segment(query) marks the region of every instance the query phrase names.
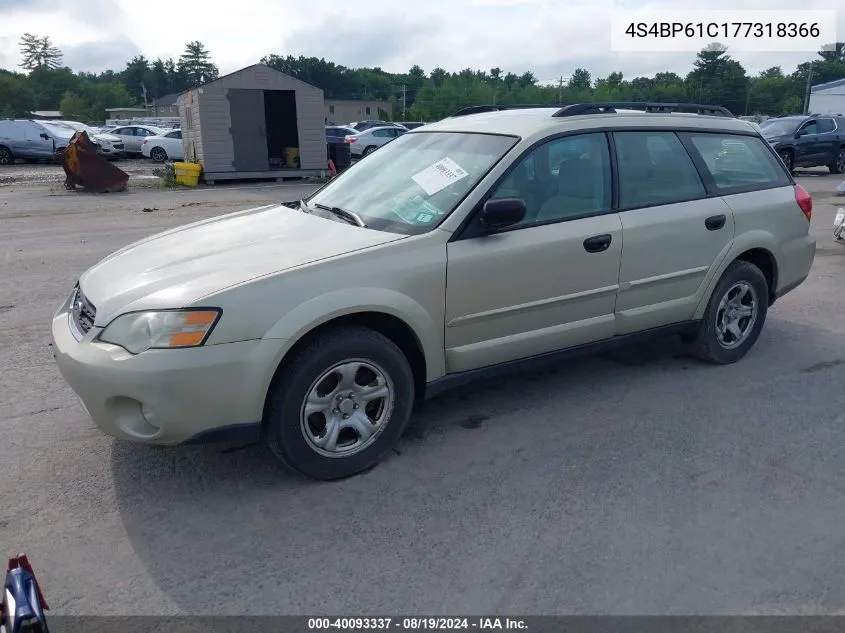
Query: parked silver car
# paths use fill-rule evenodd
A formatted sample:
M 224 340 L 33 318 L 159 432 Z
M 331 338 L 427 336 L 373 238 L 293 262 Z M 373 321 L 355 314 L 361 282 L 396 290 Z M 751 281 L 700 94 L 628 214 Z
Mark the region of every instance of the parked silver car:
M 353 158 L 360 158 L 369 154 L 385 144 L 407 132 L 407 130 L 393 126 L 387 126 L 372 128 L 346 137 L 345 141 L 351 145 L 351 154 Z
M 128 154 L 141 154 L 143 140 L 147 137 L 160 135 L 166 133 L 168 130 L 159 127 L 147 125 L 133 125 L 129 126 L 116 127 L 109 130 L 109 134 L 114 135 L 120 138 L 124 145 L 124 152 Z
M 39 160 L 51 160 L 56 152 L 65 149 L 74 132 L 66 126 L 58 125 L 50 121 L 20 120 L 0 120 L 0 166 L 11 165 L 18 159 L 30 161 Z

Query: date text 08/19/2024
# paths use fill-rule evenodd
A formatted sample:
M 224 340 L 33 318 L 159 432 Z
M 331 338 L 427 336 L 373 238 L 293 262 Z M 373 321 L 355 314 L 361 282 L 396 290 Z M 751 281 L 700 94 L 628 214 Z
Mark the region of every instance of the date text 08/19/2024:
M 323 631 L 338 630 L 357 631 L 380 630 L 422 630 L 435 631 L 458 630 L 527 630 L 527 625 L 524 620 L 518 618 L 500 617 L 477 617 L 473 618 L 461 617 L 340 617 L 336 618 L 308 618 L 308 631 Z

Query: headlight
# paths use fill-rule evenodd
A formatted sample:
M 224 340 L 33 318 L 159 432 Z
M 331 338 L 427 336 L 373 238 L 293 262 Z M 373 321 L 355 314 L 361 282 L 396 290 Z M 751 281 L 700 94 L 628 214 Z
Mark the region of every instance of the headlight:
M 220 317 L 220 310 L 204 308 L 187 310 L 134 312 L 122 315 L 113 320 L 98 337 L 100 341 L 121 346 L 134 355 L 150 349 L 167 349 L 196 347 L 204 344 Z

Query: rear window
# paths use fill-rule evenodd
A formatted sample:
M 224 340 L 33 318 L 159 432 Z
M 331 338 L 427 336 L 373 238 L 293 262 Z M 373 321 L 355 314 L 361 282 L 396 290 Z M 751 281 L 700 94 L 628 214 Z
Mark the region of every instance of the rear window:
M 789 180 L 783 168 L 761 138 L 747 136 L 723 135 L 712 133 L 697 133 L 689 135 L 689 139 L 701 156 L 717 187 L 721 191 L 740 188 L 741 189 L 789 185 Z

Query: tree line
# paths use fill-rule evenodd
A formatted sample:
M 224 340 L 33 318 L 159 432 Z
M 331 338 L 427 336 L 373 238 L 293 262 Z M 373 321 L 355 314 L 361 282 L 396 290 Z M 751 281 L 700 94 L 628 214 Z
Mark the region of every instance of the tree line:
M 322 89 L 326 98 L 383 100 L 391 103 L 395 120 L 438 120 L 465 106 L 493 103 L 535 104 L 561 104 L 590 101 L 688 101 L 725 106 L 737 115 L 769 115 L 802 113 L 808 83 L 816 84 L 845 78 L 845 42 L 828 45 L 789 73 L 776 65 L 752 76 L 725 48 L 715 45 L 699 52 L 690 71 L 685 75 L 665 71 L 652 77 L 625 78 L 621 72 L 614 72 L 605 77 L 593 77 L 588 70 L 580 67 L 554 84 L 541 84 L 530 70 L 519 74 L 492 67 L 489 71 L 468 68 L 454 73 L 438 67 L 428 72 L 416 64 L 406 73 L 391 73 L 379 68 L 350 68 L 322 58 L 272 54 L 262 58 L 261 62 Z M 139 106 L 169 94 L 181 92 L 219 77 L 219 72 L 203 42 L 189 42 L 179 59 L 149 59 L 138 55 L 127 61 L 123 69 L 94 73 L 75 72 L 62 64 L 62 52 L 46 37 L 26 33 L 20 40 L 23 73 L 0 70 L 0 118 L 23 116 L 34 110 L 61 110 L 66 117 L 96 122 L 105 119 L 105 108 Z

